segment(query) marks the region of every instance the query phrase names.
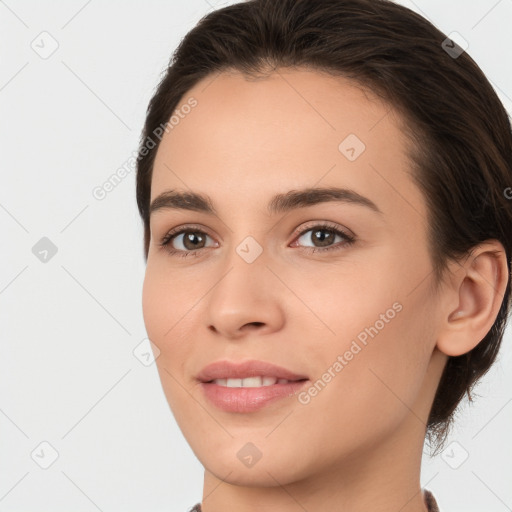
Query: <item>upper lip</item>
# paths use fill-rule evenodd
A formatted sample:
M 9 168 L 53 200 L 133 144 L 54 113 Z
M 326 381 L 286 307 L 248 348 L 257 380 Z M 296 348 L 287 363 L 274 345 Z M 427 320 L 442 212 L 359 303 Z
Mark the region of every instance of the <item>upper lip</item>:
M 240 362 L 234 362 L 227 360 L 221 360 L 209 364 L 202 369 L 196 377 L 202 382 L 208 382 L 215 379 L 234 378 L 242 378 L 258 376 L 271 376 L 280 379 L 286 379 L 291 381 L 307 379 L 307 376 L 295 373 L 287 369 L 268 362 L 257 360 L 251 360 Z

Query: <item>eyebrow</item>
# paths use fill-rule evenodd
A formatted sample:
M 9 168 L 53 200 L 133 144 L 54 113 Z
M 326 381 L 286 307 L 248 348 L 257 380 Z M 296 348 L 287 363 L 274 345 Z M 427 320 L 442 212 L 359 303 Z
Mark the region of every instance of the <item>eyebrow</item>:
M 267 206 L 268 213 L 272 215 L 288 212 L 292 210 L 332 201 L 350 204 L 357 204 L 368 208 L 377 213 L 382 214 L 382 212 L 375 203 L 368 198 L 350 189 L 334 187 L 325 187 L 323 188 L 308 188 L 297 190 L 293 190 L 273 196 Z M 156 197 L 150 204 L 149 215 L 159 210 L 167 209 L 195 211 L 213 215 L 218 215 L 209 196 L 194 192 L 181 192 L 174 190 L 167 190 Z

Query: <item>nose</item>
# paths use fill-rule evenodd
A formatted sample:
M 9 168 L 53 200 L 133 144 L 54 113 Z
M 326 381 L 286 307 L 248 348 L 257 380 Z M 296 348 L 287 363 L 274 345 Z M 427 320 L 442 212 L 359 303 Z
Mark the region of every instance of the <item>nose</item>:
M 236 256 L 230 259 L 230 267 L 214 286 L 205 303 L 205 319 L 208 329 L 220 336 L 230 339 L 239 339 L 250 333 L 268 334 L 281 329 L 284 324 L 285 317 L 282 299 L 286 299 L 286 289 L 272 271 L 267 267 L 265 259 L 261 256 L 255 262 L 249 263 Z

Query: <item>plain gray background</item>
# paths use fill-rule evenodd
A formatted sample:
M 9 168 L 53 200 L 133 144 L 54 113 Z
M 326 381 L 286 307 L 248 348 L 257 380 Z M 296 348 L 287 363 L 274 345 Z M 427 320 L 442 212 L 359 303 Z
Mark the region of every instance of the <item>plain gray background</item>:
M 142 225 L 136 208 L 134 166 L 129 164 L 137 146 L 147 104 L 172 53 L 183 36 L 210 10 L 235 2 L 194 1 L 58 1 L 48 2 L 0 0 L 0 68 L 1 148 L 0 228 L 2 235 L 0 275 L 0 511 L 184 511 L 201 499 L 203 469 L 177 428 L 162 391 L 156 368 L 144 355 L 148 348 L 141 310 L 141 291 L 145 268 L 142 249 Z M 512 418 L 512 338 L 509 326 L 498 362 L 478 387 L 476 403 L 459 408 L 457 423 L 446 452 L 432 460 L 424 456 L 421 483 L 435 493 L 443 512 L 504 512 L 512 509 L 512 444 L 510 437 Z M 458 32 L 469 44 L 467 50 L 490 79 L 508 111 L 512 113 L 512 67 L 510 63 L 512 0 L 451 0 L 400 1 L 429 19 L 447 34 Z M 101 200 L 92 192 L 124 165 L 128 175 Z

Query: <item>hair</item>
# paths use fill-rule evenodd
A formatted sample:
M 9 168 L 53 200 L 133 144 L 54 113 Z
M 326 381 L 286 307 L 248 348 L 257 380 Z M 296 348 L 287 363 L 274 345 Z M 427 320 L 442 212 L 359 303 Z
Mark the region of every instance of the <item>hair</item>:
M 449 263 L 468 255 L 475 246 L 489 239 L 497 239 L 503 246 L 507 257 L 508 279 L 506 290 L 493 326 L 477 346 L 465 354 L 448 358 L 433 401 L 426 428 L 427 440 L 437 446 L 435 453 L 444 445 L 457 407 L 466 393 L 470 401 L 474 384 L 487 372 L 497 356 L 510 310 L 510 279 L 512 244 L 512 214 L 506 191 L 512 183 L 512 131 L 508 114 L 485 75 L 471 57 L 422 16 L 389 0 L 248 0 L 209 13 L 183 38 L 173 54 L 148 106 L 137 159 L 136 190 L 138 208 L 144 225 L 144 255 L 147 262 L 150 239 L 149 215 L 152 169 L 160 139 L 148 150 L 147 141 L 167 123 L 184 94 L 205 77 L 218 72 L 242 72 L 247 78 L 264 77 L 278 68 L 304 68 L 350 79 L 354 84 L 378 95 L 400 115 L 404 133 L 410 141 L 409 154 L 412 177 L 424 195 L 428 211 L 428 245 L 436 288 L 445 275 Z M 449 54 L 447 46 L 459 52 Z

